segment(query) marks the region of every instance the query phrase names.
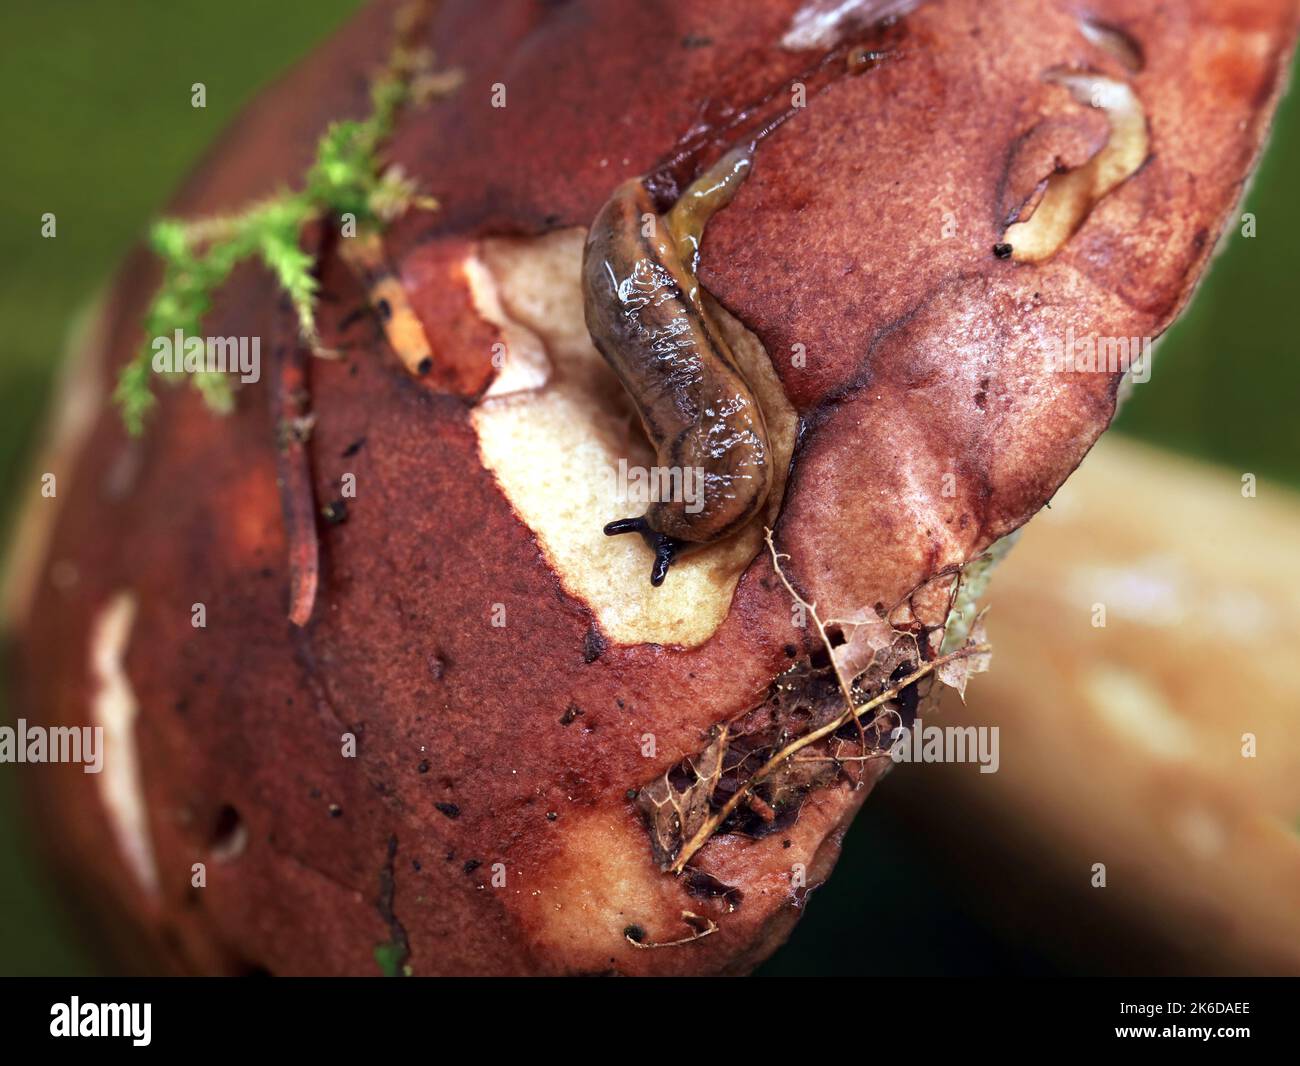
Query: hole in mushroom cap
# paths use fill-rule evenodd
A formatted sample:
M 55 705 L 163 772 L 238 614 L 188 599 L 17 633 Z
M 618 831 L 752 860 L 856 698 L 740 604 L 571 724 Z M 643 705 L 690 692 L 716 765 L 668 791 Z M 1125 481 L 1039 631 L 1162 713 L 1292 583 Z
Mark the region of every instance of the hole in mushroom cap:
M 217 815 L 210 837 L 209 845 L 212 856 L 216 861 L 225 862 L 233 859 L 243 852 L 247 842 L 247 830 L 237 810 L 231 805 L 227 804 L 222 806 Z
M 1012 258 L 1019 262 L 1037 262 L 1052 257 L 1083 223 L 1096 204 L 1139 169 L 1149 152 L 1149 133 L 1142 105 L 1128 85 L 1099 74 L 1052 70 L 1045 75 L 1046 79 L 1067 88 L 1078 103 L 1105 111 L 1111 130 L 1106 145 L 1082 166 L 1051 176 L 1037 205 L 1027 219 L 1008 226 L 1001 245 L 1010 245 Z

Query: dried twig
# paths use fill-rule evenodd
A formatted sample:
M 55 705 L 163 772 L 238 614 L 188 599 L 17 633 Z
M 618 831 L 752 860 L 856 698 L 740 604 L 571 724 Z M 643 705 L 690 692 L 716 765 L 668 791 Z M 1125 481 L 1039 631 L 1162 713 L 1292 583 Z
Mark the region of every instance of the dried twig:
M 863 716 L 899 696 L 904 690 L 948 663 L 991 651 L 990 645 L 969 643 L 951 653 L 920 664 L 917 669 L 864 703 L 854 704 L 851 686 L 835 663 L 832 648 L 813 606 L 798 596 L 781 570 L 779 560 L 788 557 L 776 551 L 769 528 L 766 538 L 777 574 L 791 594 L 808 609 L 829 652 L 846 701 L 846 710 L 835 719 L 793 741 L 772 755 L 717 811 L 713 812 L 682 847 L 671 868 L 672 873 L 680 874 L 688 862 L 713 835 L 742 802 L 760 785 L 797 752 L 835 733 L 851 721 L 856 723 L 861 733 Z
M 790 557 L 786 554 L 778 553 L 774 545 L 771 527 L 765 527 L 765 540 L 771 554 L 775 571 L 785 588 L 795 601 L 803 606 L 813 620 L 819 636 L 827 650 L 836 679 L 848 707 L 853 705 L 852 685 L 850 679 L 846 678 L 838 662 L 824 625 L 816 610 L 816 604 L 805 601 L 793 587 L 780 566 L 780 559 Z M 855 718 L 862 754 L 867 753 L 867 739 L 860 719 Z
M 651 942 L 640 939 L 627 930 L 624 934 L 625 938 L 633 947 L 640 949 L 651 949 L 680 946 L 695 942 L 717 931 L 719 927 L 714 920 L 687 911 L 682 911 L 682 920 L 695 931 L 692 935 L 672 941 L 660 942 Z

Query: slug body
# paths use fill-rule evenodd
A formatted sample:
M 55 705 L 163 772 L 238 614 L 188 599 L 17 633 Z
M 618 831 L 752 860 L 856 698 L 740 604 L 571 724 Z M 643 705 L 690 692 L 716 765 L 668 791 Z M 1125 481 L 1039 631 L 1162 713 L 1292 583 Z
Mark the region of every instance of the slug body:
M 704 306 L 696 273 L 703 228 L 712 214 L 728 204 L 752 165 L 749 151 L 735 149 L 687 189 L 668 213 L 658 218 L 651 197 L 639 178 L 621 184 L 595 218 L 584 251 L 583 288 L 586 325 L 595 345 L 618 376 L 636 408 L 661 469 L 695 473 L 703 488 L 693 500 L 658 500 L 641 516 L 607 524 L 605 534 L 640 533 L 655 553 L 651 584 L 661 584 L 674 558 L 688 548 L 716 542 L 740 530 L 764 506 L 772 481 L 772 460 L 764 416 L 721 331 Z

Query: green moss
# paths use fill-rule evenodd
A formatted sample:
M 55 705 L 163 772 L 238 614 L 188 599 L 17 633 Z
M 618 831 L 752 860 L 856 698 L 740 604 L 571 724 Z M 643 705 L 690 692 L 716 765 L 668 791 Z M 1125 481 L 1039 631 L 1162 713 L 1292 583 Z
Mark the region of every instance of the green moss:
M 373 953 L 376 962 L 383 976 L 389 977 L 410 976 L 410 968 L 403 965 L 406 950 L 403 946 L 393 943 L 381 943 L 375 946 Z
M 239 262 L 258 260 L 269 269 L 295 310 L 303 337 L 309 343 L 316 343 L 314 258 L 299 246 L 302 229 L 317 219 L 340 220 L 350 213 L 358 228 L 382 226 L 411 207 L 436 207 L 397 166 L 383 167 L 380 154 L 402 107 L 456 87 L 455 75 L 431 75 L 432 55 L 398 46 L 371 90 L 371 113 L 366 119 L 333 122 L 319 140 L 315 159 L 299 190 L 286 190 L 235 215 L 192 221 L 164 219 L 152 226 L 149 243 L 163 263 L 163 281 L 145 317 L 145 343 L 137 357 L 121 371 L 114 397 L 129 432 L 137 435 L 156 400 L 153 391 L 152 345 L 154 338 L 172 335 L 178 329 L 191 336 L 200 336 L 202 321 L 217 291 Z M 233 404 L 231 377 L 223 374 L 200 372 L 190 376 L 211 409 L 227 413 Z

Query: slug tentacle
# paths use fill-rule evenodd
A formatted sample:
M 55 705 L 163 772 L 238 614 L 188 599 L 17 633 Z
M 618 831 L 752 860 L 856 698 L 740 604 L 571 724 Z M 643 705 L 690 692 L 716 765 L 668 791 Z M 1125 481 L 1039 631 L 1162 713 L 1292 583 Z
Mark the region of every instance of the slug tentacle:
M 657 218 L 651 196 L 639 178 L 623 183 L 601 209 L 591 227 L 584 255 L 583 274 L 585 318 L 592 340 L 619 378 L 635 406 L 661 469 L 674 472 L 673 484 L 696 484 L 697 499 L 655 500 L 640 518 L 618 520 L 604 527 L 607 535 L 639 531 L 656 555 L 650 581 L 658 587 L 675 558 L 689 547 L 711 544 L 738 531 L 764 506 L 772 481 L 771 451 L 762 411 L 725 338 L 703 303 L 697 275 L 701 238 L 709 217 L 729 203 L 752 166 L 752 149 L 734 149 L 692 184 L 665 215 Z
M 655 588 L 662 584 L 671 564 L 684 546 L 684 543 L 650 528 L 645 517 L 622 519 L 606 524 L 603 529 L 604 535 L 611 536 L 631 532 L 639 533 L 654 553 L 654 563 L 652 567 L 650 581 Z

